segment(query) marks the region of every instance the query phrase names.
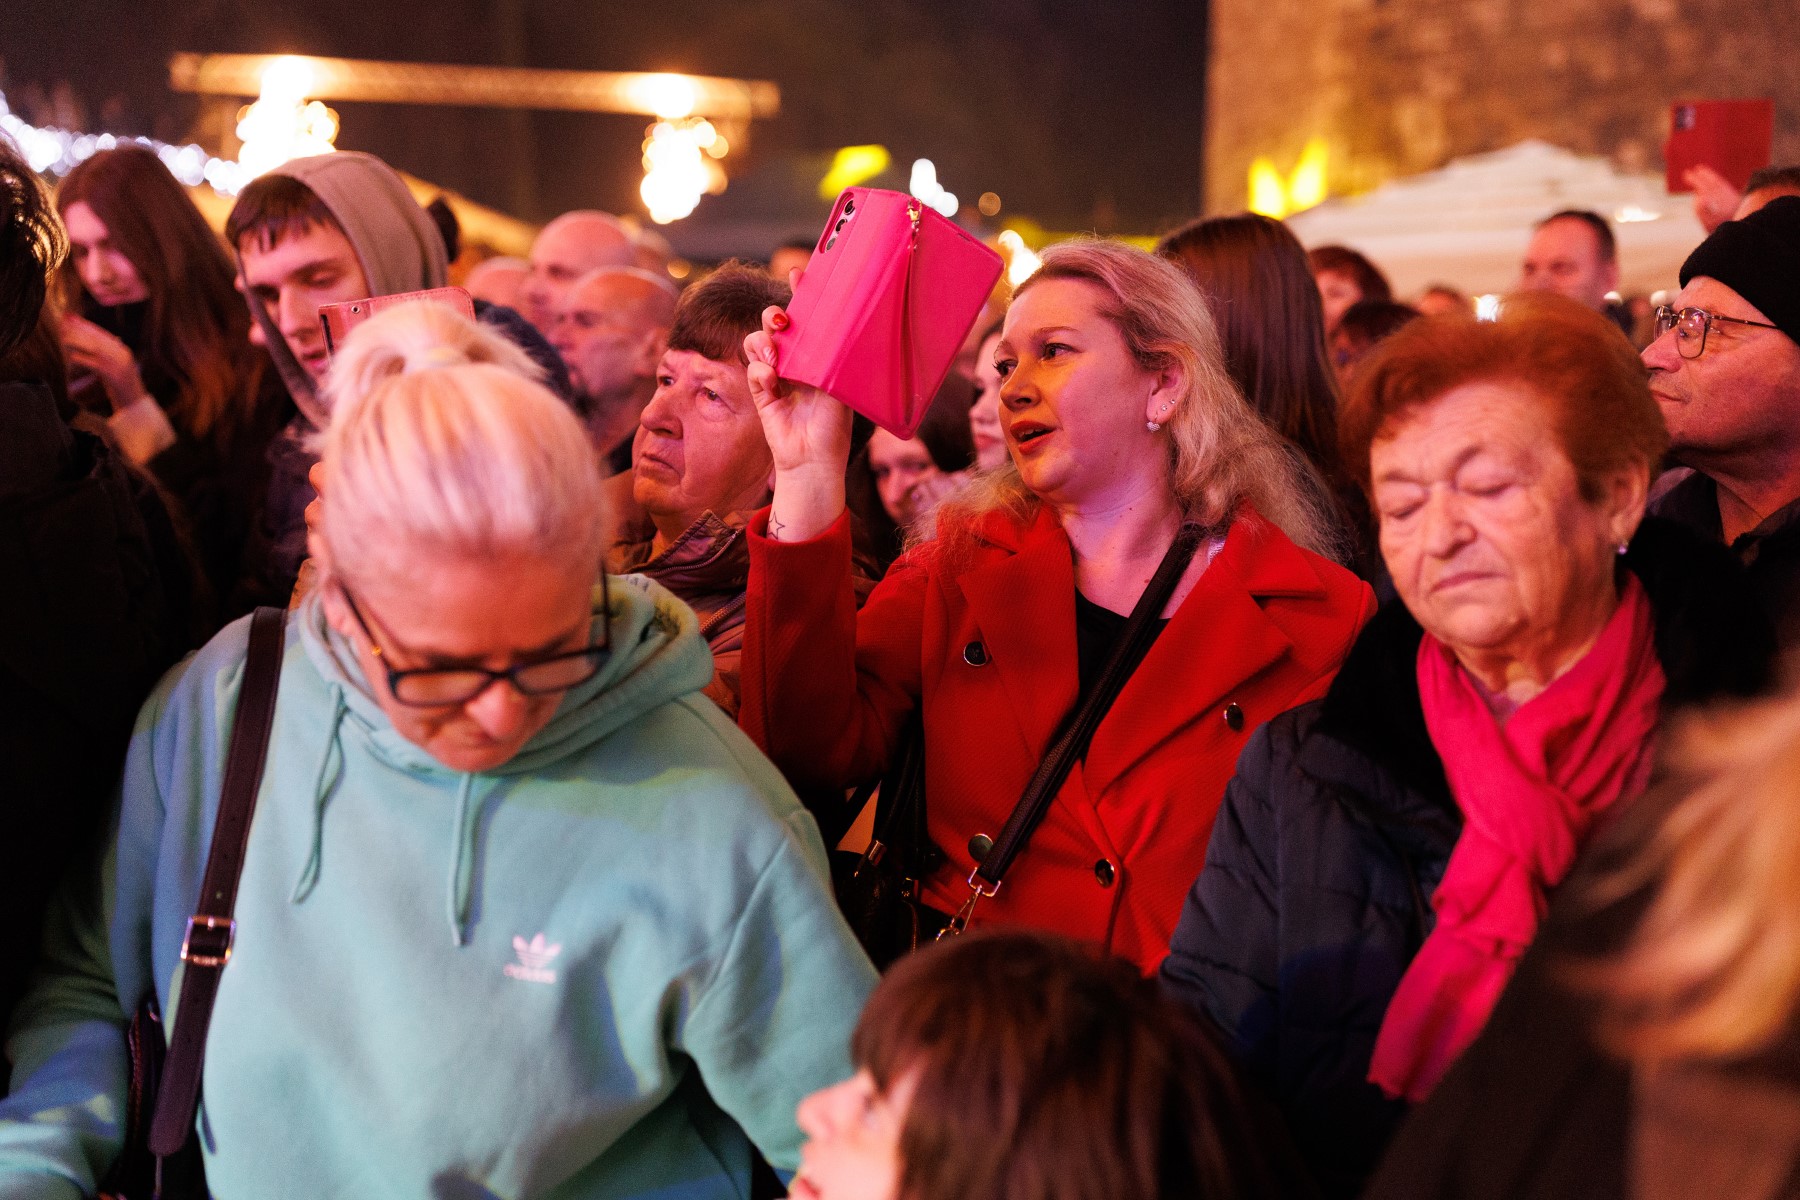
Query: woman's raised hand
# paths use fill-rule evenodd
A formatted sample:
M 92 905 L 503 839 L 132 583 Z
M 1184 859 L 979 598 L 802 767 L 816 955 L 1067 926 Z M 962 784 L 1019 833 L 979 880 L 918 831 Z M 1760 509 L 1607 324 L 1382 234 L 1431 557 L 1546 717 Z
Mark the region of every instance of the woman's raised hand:
M 844 477 L 850 450 L 852 414 L 841 402 L 816 388 L 779 380 L 773 334 L 786 328 L 789 320 L 783 308 L 772 306 L 763 312 L 762 329 L 745 337 L 749 388 L 773 459 L 774 474 L 769 536 L 777 540 L 807 540 L 825 531 L 844 510 Z
M 90 372 L 101 381 L 114 412 L 125 408 L 147 394 L 133 353 L 124 342 L 100 326 L 70 312 L 62 317 L 60 332 L 64 351 L 73 367 Z

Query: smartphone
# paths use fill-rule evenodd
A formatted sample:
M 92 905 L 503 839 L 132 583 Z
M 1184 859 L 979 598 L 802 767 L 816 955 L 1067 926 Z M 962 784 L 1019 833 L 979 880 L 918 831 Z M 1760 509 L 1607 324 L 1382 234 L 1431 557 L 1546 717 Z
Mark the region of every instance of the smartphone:
M 396 306 L 413 302 L 428 302 L 446 305 L 472 320 L 476 319 L 472 298 L 469 292 L 459 287 L 445 287 L 367 298 L 323 306 L 318 311 L 329 354 L 335 355 L 337 346 L 343 342 L 354 328 L 375 314 Z
M 1684 178 L 1689 169 L 1701 165 L 1711 167 L 1742 192 L 1753 172 L 1770 164 L 1774 123 L 1774 102 L 1764 99 L 1677 102 L 1672 106 L 1669 138 L 1665 144 L 1666 188 L 1673 195 L 1692 191 Z

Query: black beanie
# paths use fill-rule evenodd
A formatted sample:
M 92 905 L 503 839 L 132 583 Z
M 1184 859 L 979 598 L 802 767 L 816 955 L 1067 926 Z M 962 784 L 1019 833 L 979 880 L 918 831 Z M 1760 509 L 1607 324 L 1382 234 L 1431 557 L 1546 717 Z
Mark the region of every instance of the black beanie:
M 1745 218 L 1720 225 L 1684 262 L 1679 277 L 1683 288 L 1696 276 L 1707 276 L 1731 288 L 1762 313 L 1791 340 L 1800 344 L 1800 196 L 1781 196 Z

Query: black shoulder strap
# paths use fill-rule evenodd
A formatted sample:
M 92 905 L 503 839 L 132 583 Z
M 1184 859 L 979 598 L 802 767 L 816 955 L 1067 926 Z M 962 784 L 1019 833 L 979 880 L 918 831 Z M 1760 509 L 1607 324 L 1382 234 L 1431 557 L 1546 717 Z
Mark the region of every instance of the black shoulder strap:
M 969 877 L 971 895 L 943 932 L 946 936 L 961 933 L 981 896 L 993 896 L 1074 766 L 1085 753 L 1103 717 L 1151 646 L 1161 613 L 1207 531 L 1205 526 L 1188 522 L 1181 527 L 1157 571 L 1139 599 L 1097 682 L 1069 719 L 1060 737 L 1048 752 L 991 847 Z
M 220 976 L 231 955 L 236 930 L 232 914 L 270 737 L 281 666 L 286 612 L 263 606 L 252 617 L 248 652 L 225 769 L 214 833 L 195 915 L 190 918 L 180 957 L 186 965 L 170 1045 L 150 1131 L 149 1147 L 159 1158 L 175 1155 L 191 1134 L 200 1087 L 205 1044 Z

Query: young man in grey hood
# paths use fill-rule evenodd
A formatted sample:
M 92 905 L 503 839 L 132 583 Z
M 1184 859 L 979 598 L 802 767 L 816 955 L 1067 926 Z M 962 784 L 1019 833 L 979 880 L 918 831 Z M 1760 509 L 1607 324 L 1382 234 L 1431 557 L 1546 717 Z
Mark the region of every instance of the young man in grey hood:
M 394 168 L 370 154 L 346 151 L 290 161 L 257 178 L 243 190 L 226 223 L 226 237 L 238 257 L 240 281 L 253 318 L 252 340 L 266 346 L 299 413 L 274 446 L 269 491 L 259 525 L 246 552 L 246 569 L 234 599 L 237 608 L 260 603 L 285 605 L 306 554 L 304 510 L 315 494 L 306 475 L 316 459 L 309 445 L 327 419 L 318 388 L 330 363 L 317 311 L 323 306 L 350 300 L 444 287 L 448 277 L 442 234 Z M 513 310 L 477 302 L 477 316 L 515 342 L 546 370 L 546 384 L 566 399 L 572 398 L 566 367 L 552 346 Z

